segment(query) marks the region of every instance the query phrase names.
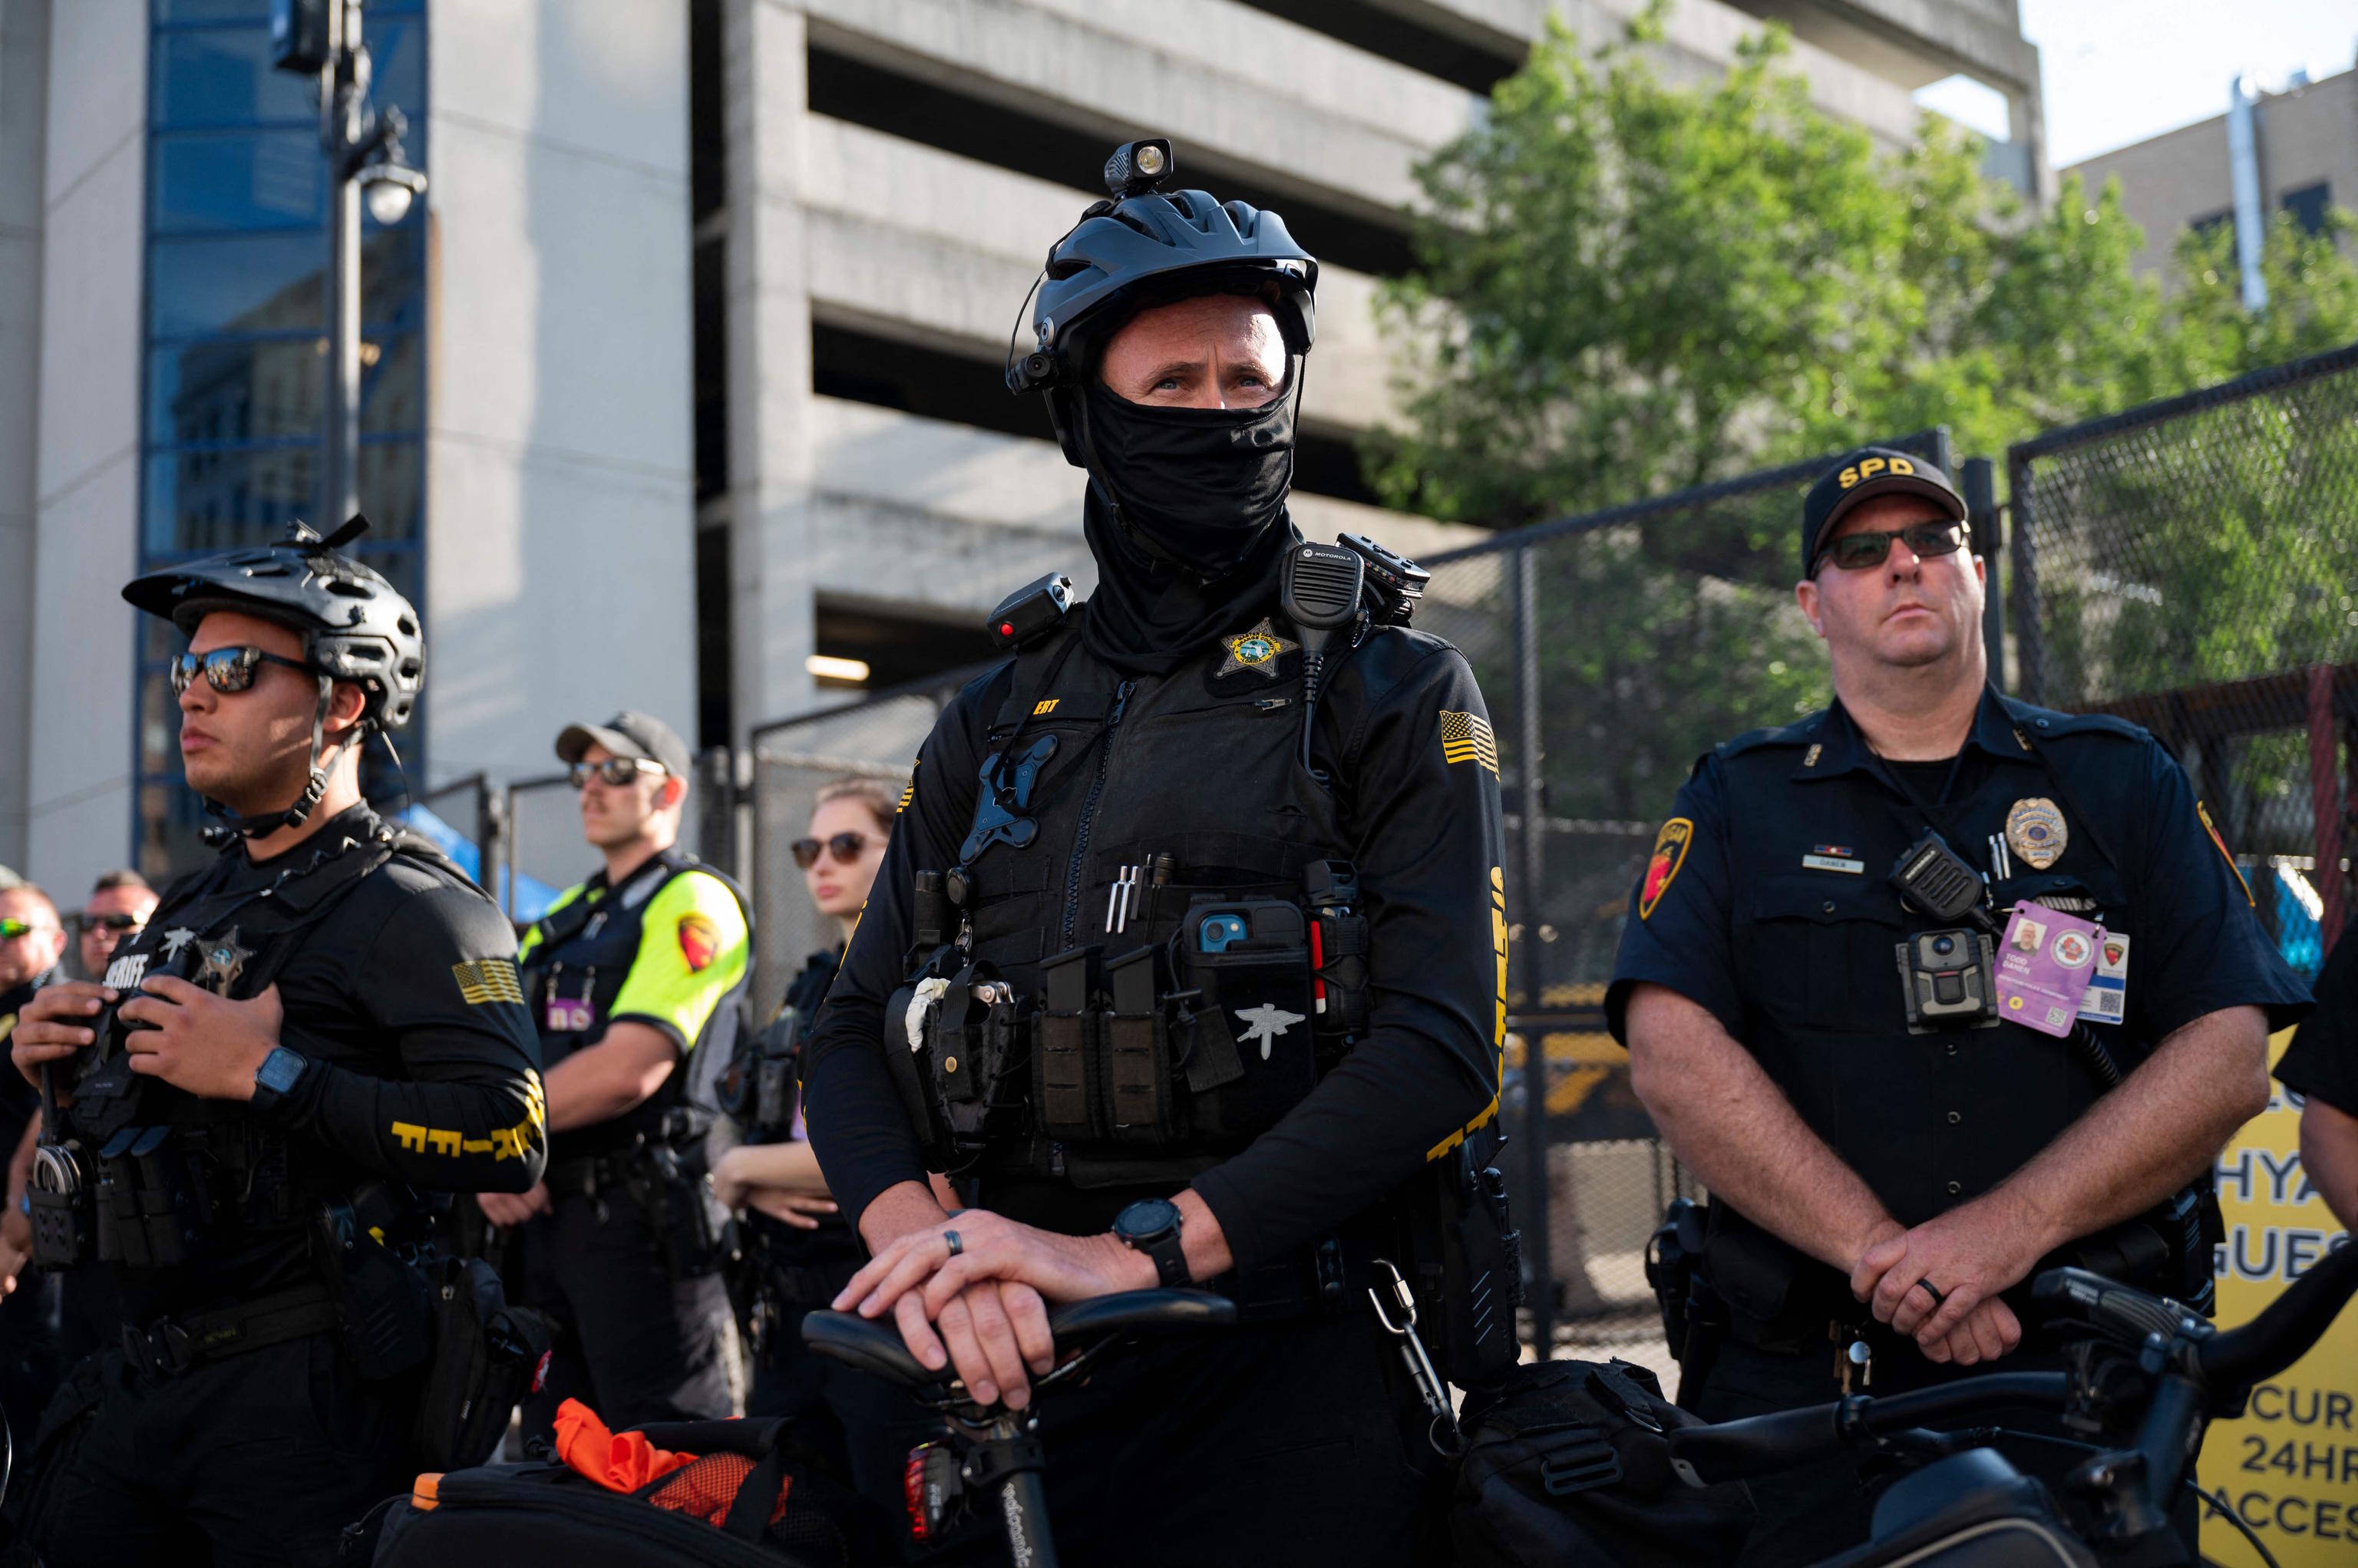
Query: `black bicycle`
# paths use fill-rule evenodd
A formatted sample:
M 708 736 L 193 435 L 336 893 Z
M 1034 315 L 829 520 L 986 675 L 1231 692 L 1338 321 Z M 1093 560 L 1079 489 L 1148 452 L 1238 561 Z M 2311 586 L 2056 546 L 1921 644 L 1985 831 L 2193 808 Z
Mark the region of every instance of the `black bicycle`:
M 1210 1292 L 1148 1289 L 1052 1307 L 1048 1325 L 1062 1359 L 1050 1373 L 1032 1379 L 1033 1403 L 1023 1412 L 973 1401 L 953 1370 L 929 1370 L 909 1352 L 894 1323 L 833 1312 L 813 1312 L 803 1319 L 803 1338 L 813 1351 L 903 1385 L 915 1400 L 945 1415 L 950 1436 L 913 1452 L 909 1478 L 910 1521 L 921 1539 L 934 1539 L 970 1514 L 997 1512 L 1004 1525 L 1011 1562 L 1028 1568 L 1056 1568 L 1057 1560 L 1045 1507 L 1042 1476 L 1044 1456 L 1037 1434 L 1040 1395 L 1078 1378 L 1116 1346 L 1154 1336 L 1229 1327 L 1238 1320 L 1234 1303 Z
M 1877 1499 L 1869 1541 L 1820 1568 L 2081 1568 L 2184 1564 L 2196 1562 L 2171 1527 L 2172 1510 L 2184 1489 L 2229 1519 L 2272 1566 L 2266 1547 L 2224 1500 L 2201 1491 L 2191 1471 L 2208 1422 L 2240 1413 L 2254 1387 L 2290 1367 L 2315 1344 L 2358 1288 L 2358 1247 L 2343 1247 L 2294 1283 L 2248 1325 L 2223 1332 L 2188 1308 L 2078 1270 L 2050 1270 L 2033 1281 L 2033 1304 L 2042 1322 L 2071 1329 L 2069 1371 L 1993 1373 L 1891 1397 L 1855 1396 L 1829 1404 L 1663 1433 L 1672 1470 L 1691 1485 L 1762 1477 L 1835 1455 L 1882 1455 L 1906 1473 Z M 2063 1479 L 2060 1496 L 2022 1475 L 1991 1445 L 2009 1434 L 1993 1426 L 1932 1431 L 2027 1404 L 2063 1411 L 2066 1425 L 2090 1434 L 2086 1455 Z
M 2196 1563 L 2171 1523 L 2182 1490 L 2230 1520 L 2274 1568 L 2267 1548 L 2223 1500 L 2201 1491 L 2191 1468 L 2209 1421 L 2240 1413 L 2253 1389 L 2306 1355 L 2358 1289 L 2358 1245 L 2332 1253 L 2244 1326 L 2222 1332 L 2189 1308 L 2079 1270 L 2052 1270 L 2036 1278 L 2031 1294 L 2039 1321 L 2070 1338 L 2069 1371 L 1990 1373 L 1897 1396 L 1859 1395 L 1802 1410 L 1659 1432 L 1670 1471 L 1692 1487 L 1759 1478 L 1839 1455 L 1877 1459 L 1901 1474 L 1877 1500 L 1869 1540 L 1818 1568 L 2176 1568 Z M 805 1318 L 804 1336 L 815 1350 L 897 1381 L 949 1419 L 949 1442 L 914 1455 L 912 1519 L 935 1531 L 969 1509 L 1000 1511 L 1014 1563 L 1054 1568 L 1056 1561 L 1044 1503 L 1036 1414 L 975 1404 L 951 1372 L 925 1369 L 890 1322 L 818 1312 Z M 1236 1322 L 1233 1303 L 1201 1291 L 1141 1291 L 1053 1308 L 1049 1322 L 1058 1347 L 1078 1351 L 1033 1386 L 1042 1392 L 1074 1379 L 1120 1344 L 1146 1336 L 1222 1327 Z M 2025 1405 L 2063 1411 L 2067 1424 L 2089 1434 L 2084 1459 L 2065 1476 L 2061 1495 L 2018 1471 L 1995 1446 L 2009 1437 L 2062 1440 L 1964 1422 Z

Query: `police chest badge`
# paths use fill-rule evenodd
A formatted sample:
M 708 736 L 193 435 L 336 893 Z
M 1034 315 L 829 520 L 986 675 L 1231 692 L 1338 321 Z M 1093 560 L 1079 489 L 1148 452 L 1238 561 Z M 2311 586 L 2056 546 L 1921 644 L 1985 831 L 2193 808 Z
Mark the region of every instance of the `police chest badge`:
M 1640 920 L 1650 918 L 1651 913 L 1680 871 L 1693 837 L 1693 824 L 1687 818 L 1673 818 L 1665 823 L 1657 837 L 1641 887 L 1639 906 Z
M 226 933 L 205 941 L 201 949 L 200 970 L 196 978 L 196 984 L 224 997 L 241 975 L 248 959 L 253 957 L 252 950 L 238 944 L 238 928 L 233 926 Z
M 2061 812 L 2054 802 L 2040 796 L 2019 800 L 2010 808 L 2006 824 L 2006 841 L 2015 855 L 2036 870 L 2044 871 L 2059 860 L 2068 843 L 2068 832 Z
M 1265 616 L 1249 631 L 1222 640 L 1228 654 L 1217 671 L 1215 679 L 1248 671 L 1273 681 L 1278 678 L 1278 661 L 1282 654 L 1295 650 L 1299 645 L 1280 636 L 1269 618 Z

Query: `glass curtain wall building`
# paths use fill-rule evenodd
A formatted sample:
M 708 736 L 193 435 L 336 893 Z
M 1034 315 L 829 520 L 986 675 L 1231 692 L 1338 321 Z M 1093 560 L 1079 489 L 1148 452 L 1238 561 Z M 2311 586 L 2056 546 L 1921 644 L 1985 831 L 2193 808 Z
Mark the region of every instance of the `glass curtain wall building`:
M 323 515 L 319 493 L 325 355 L 323 285 L 328 187 L 313 80 L 272 70 L 268 59 L 268 0 L 151 0 L 140 568 L 276 537 L 297 517 L 326 533 L 342 520 Z M 363 215 L 360 503 L 373 526 L 357 551 L 422 609 L 427 222 L 423 202 L 390 229 Z M 138 863 L 150 876 L 183 869 L 200 857 L 203 807 L 180 780 L 177 711 L 163 664 L 182 644 L 173 629 L 144 617 L 139 629 L 135 808 Z M 405 142 L 414 159 L 425 157 L 427 29 L 423 0 L 376 0 L 365 9 L 375 103 L 400 105 L 413 126 Z

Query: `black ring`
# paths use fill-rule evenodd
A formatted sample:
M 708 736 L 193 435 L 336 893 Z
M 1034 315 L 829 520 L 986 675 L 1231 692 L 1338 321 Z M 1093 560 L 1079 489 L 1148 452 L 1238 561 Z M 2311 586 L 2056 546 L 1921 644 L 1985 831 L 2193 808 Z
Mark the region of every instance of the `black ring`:
M 948 1249 L 948 1255 L 954 1259 L 963 1253 L 963 1242 L 957 1230 L 951 1229 L 942 1233 L 943 1239 L 946 1242 Z
M 1922 1289 L 1935 1301 L 1936 1309 L 1945 1303 L 1945 1294 L 1925 1279 L 1920 1279 L 1915 1284 Z

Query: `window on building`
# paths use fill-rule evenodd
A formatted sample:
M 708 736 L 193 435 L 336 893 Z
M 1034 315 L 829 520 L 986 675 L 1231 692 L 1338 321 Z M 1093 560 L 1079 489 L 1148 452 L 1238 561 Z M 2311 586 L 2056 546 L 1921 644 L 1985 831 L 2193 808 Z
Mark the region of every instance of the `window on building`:
M 320 513 L 319 449 L 323 401 L 326 182 L 313 84 L 272 70 L 268 61 L 269 0 L 151 0 L 142 489 L 138 552 L 142 568 L 276 537 L 297 517 L 327 532 L 341 521 Z M 357 551 L 415 601 L 422 600 L 424 360 L 426 224 L 422 206 L 395 228 L 362 218 L 362 441 L 356 487 L 373 526 Z M 155 875 L 196 860 L 203 808 L 180 779 L 175 706 L 162 666 L 180 644 L 172 628 L 144 619 L 139 632 L 135 811 L 140 865 Z M 399 105 L 411 122 L 404 147 L 414 160 L 427 157 L 425 0 L 371 0 L 364 12 L 376 103 Z M 402 738 L 416 767 L 416 725 Z
M 2315 235 L 2325 231 L 2331 205 L 2330 182 L 2320 181 L 2299 189 L 2285 191 L 2280 198 L 2281 208 L 2305 233 Z

